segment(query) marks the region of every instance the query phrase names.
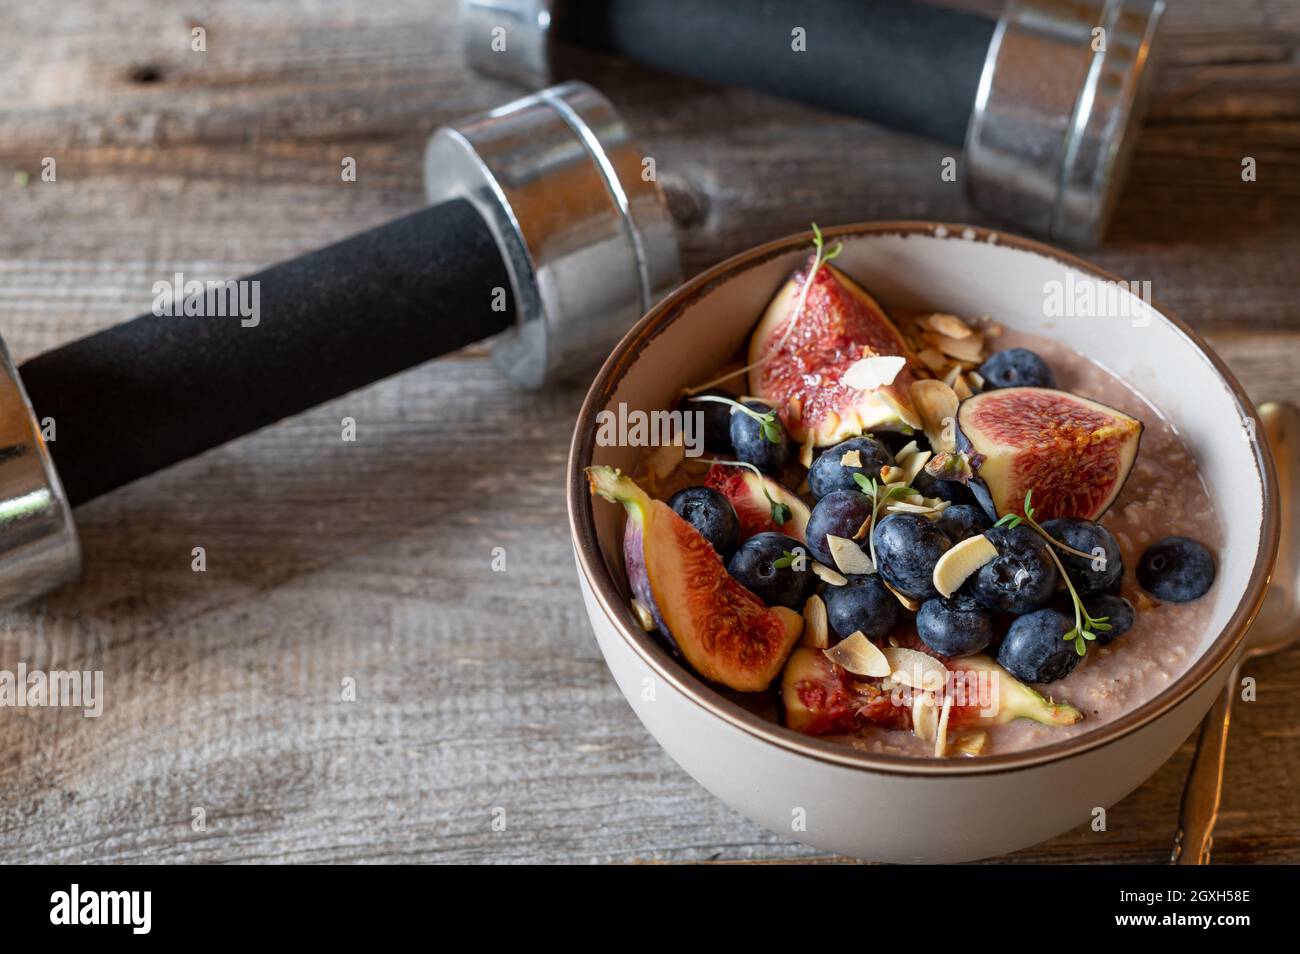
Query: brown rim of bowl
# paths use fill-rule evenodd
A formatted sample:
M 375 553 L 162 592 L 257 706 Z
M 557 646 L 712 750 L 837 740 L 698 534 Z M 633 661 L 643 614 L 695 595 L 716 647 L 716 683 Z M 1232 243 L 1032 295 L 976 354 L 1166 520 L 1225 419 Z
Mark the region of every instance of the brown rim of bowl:
M 692 278 L 659 303 L 630 330 L 601 367 L 581 407 L 568 459 L 567 508 L 579 566 L 607 618 L 636 654 L 658 676 L 702 708 L 739 729 L 796 754 L 843 766 L 898 775 L 978 775 L 1014 771 L 1087 753 L 1121 739 L 1184 702 L 1230 659 L 1262 604 L 1277 551 L 1279 532 L 1276 483 L 1271 454 L 1264 440 L 1255 441 L 1255 458 L 1264 492 L 1260 555 L 1248 586 L 1223 631 L 1189 669 L 1162 692 L 1130 712 L 1092 731 L 1060 742 L 1021 751 L 963 760 L 934 759 L 866 752 L 800 734 L 758 716 L 726 698 L 666 654 L 653 637 L 639 628 L 600 551 L 592 517 L 591 500 L 583 470 L 590 463 L 594 446 L 594 419 L 643 349 L 691 303 L 748 268 L 811 243 L 811 231 L 780 238 L 735 255 Z M 950 223 L 914 221 L 889 221 L 846 225 L 822 230 L 827 238 L 893 234 L 964 240 L 990 241 L 1044 256 L 1110 282 L 1119 278 L 1071 254 L 1042 243 L 990 229 Z M 1254 415 L 1254 406 L 1231 371 L 1190 327 L 1153 301 L 1148 304 L 1179 331 L 1231 389 L 1243 420 Z

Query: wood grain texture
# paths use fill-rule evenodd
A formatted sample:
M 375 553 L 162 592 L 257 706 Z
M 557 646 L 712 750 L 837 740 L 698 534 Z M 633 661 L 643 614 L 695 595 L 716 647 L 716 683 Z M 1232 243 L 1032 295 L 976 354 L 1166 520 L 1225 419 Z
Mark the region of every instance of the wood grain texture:
M 58 710 L 0 710 L 0 861 L 661 861 L 825 858 L 742 819 L 683 774 L 646 735 L 606 673 L 580 605 L 565 526 L 562 469 L 581 384 L 529 396 L 509 390 L 477 348 L 386 381 L 129 487 L 78 511 L 88 561 L 85 582 L 0 621 L 0 667 L 102 668 L 108 697 L 100 720 Z M 457 49 L 451 0 L 167 4 L 161 0 L 3 2 L 0 82 L 0 330 L 17 360 L 145 310 L 159 276 L 231 277 L 418 207 L 423 140 L 436 125 L 511 97 L 511 88 L 466 75 Z M 1098 263 L 1130 279 L 1152 281 L 1156 299 L 1207 332 L 1255 397 L 1300 398 L 1296 271 L 1300 261 L 1300 7 L 1291 0 L 1181 0 L 1169 10 L 1164 63 L 1122 208 Z M 674 196 L 688 274 L 757 242 L 820 223 L 896 217 L 981 220 L 937 174 L 944 147 L 752 94 L 652 75 L 630 65 L 600 64 L 590 71 L 631 120 Z M 1224 862 L 1300 861 L 1299 651 L 1255 664 L 1260 700 L 1237 709 L 1215 857 Z M 1191 743 L 1112 813 L 1107 833 L 1080 829 L 1004 861 L 1163 862 L 1168 852 Z M 188 49 L 194 25 L 208 29 L 208 53 Z M 1241 157 L 1258 159 L 1259 182 L 1241 182 Z M 339 440 L 342 416 L 358 420 L 357 443 Z M 340 182 L 342 157 L 357 158 L 358 182 Z M 192 547 L 207 548 L 207 573 L 190 571 Z M 40 181 L 43 157 L 57 159 L 57 182 Z M 507 549 L 506 573 L 490 570 L 496 546 Z M 206 810 L 207 832 L 191 830 L 193 808 Z M 356 702 L 339 698 L 346 678 L 356 680 Z

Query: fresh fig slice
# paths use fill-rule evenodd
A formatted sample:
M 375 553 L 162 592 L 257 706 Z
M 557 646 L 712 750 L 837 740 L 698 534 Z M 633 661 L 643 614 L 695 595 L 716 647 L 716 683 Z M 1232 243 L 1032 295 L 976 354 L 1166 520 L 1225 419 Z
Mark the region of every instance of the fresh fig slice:
M 765 691 L 781 669 L 803 630 L 803 616 L 784 607 L 767 608 L 762 601 L 730 576 L 716 551 L 695 528 L 660 501 L 648 497 L 633 481 L 610 467 L 589 467 L 587 474 L 592 493 L 623 505 L 628 515 L 624 536 L 624 556 L 633 596 L 650 610 L 658 629 L 673 642 L 690 665 L 703 677 L 741 692 Z
M 867 723 L 889 729 L 906 729 L 910 727 L 910 709 L 906 706 L 895 705 L 890 694 L 872 683 L 856 679 L 831 662 L 821 650 L 802 645 L 793 652 L 782 675 L 781 694 L 787 728 L 809 735 L 849 734 Z
M 728 498 L 739 517 L 742 541 L 762 532 L 777 531 L 803 542 L 810 511 L 805 503 L 776 480 L 755 473 L 747 468 L 714 464 L 705 476 L 705 485 L 718 491 Z M 789 509 L 790 518 L 778 525 L 773 517 L 773 500 Z
M 953 707 L 949 723 L 950 728 L 973 726 L 982 727 L 1004 724 L 1018 718 L 1026 718 L 1046 725 L 1065 726 L 1075 724 L 1084 718 L 1082 712 L 1068 704 L 1052 702 L 1014 677 L 988 656 L 978 654 L 946 660 L 949 669 L 987 674 L 987 685 L 996 687 L 988 699 L 970 699 L 966 704 Z
M 1140 421 L 1105 405 L 1061 390 L 1020 387 L 986 391 L 962 402 L 957 411 L 957 449 L 969 465 L 972 475 L 968 485 L 993 520 L 1009 513 L 1022 515 L 1026 494 L 1030 491 L 1037 521 L 1063 517 L 1097 520 L 1118 496 L 1136 458 L 1143 426 Z
M 882 306 L 856 282 L 826 262 L 817 268 L 799 316 L 795 316 L 811 261 L 791 277 L 775 295 L 751 337 L 748 356 L 750 392 L 781 409 L 788 431 L 796 441 L 814 446 L 828 446 L 873 429 L 904 430 L 923 426 L 912 401 L 909 388 L 922 366 Z M 846 371 L 863 358 L 890 355 L 906 358 L 906 364 L 889 383 L 864 392 L 841 381 Z

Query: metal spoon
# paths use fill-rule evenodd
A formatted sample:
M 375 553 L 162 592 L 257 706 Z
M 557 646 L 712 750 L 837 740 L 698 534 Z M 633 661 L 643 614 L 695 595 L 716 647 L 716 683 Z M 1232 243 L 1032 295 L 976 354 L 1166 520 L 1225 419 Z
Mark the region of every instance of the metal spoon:
M 1234 698 L 1239 691 L 1241 668 L 1246 662 L 1286 648 L 1295 641 L 1300 632 L 1296 616 L 1300 583 L 1300 542 L 1295 521 L 1300 501 L 1300 409 L 1288 402 L 1269 402 L 1259 406 L 1259 419 L 1274 456 L 1278 477 L 1281 526 L 1279 549 L 1274 571 L 1261 611 L 1246 636 L 1246 645 L 1242 656 L 1230 674 L 1223 691 L 1204 721 L 1184 790 L 1171 859 L 1171 864 L 1196 865 L 1209 864 L 1213 830 L 1221 799 L 1227 738 Z

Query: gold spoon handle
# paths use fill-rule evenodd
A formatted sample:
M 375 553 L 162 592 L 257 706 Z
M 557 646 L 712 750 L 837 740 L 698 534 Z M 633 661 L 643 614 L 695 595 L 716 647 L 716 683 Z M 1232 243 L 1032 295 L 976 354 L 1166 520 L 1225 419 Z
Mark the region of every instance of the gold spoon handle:
M 1240 680 L 1240 666 L 1233 669 L 1224 688 L 1204 721 L 1186 783 L 1180 809 L 1179 826 L 1175 835 L 1171 863 L 1182 865 L 1209 865 L 1214 826 L 1220 805 L 1228 734 L 1233 702 Z

